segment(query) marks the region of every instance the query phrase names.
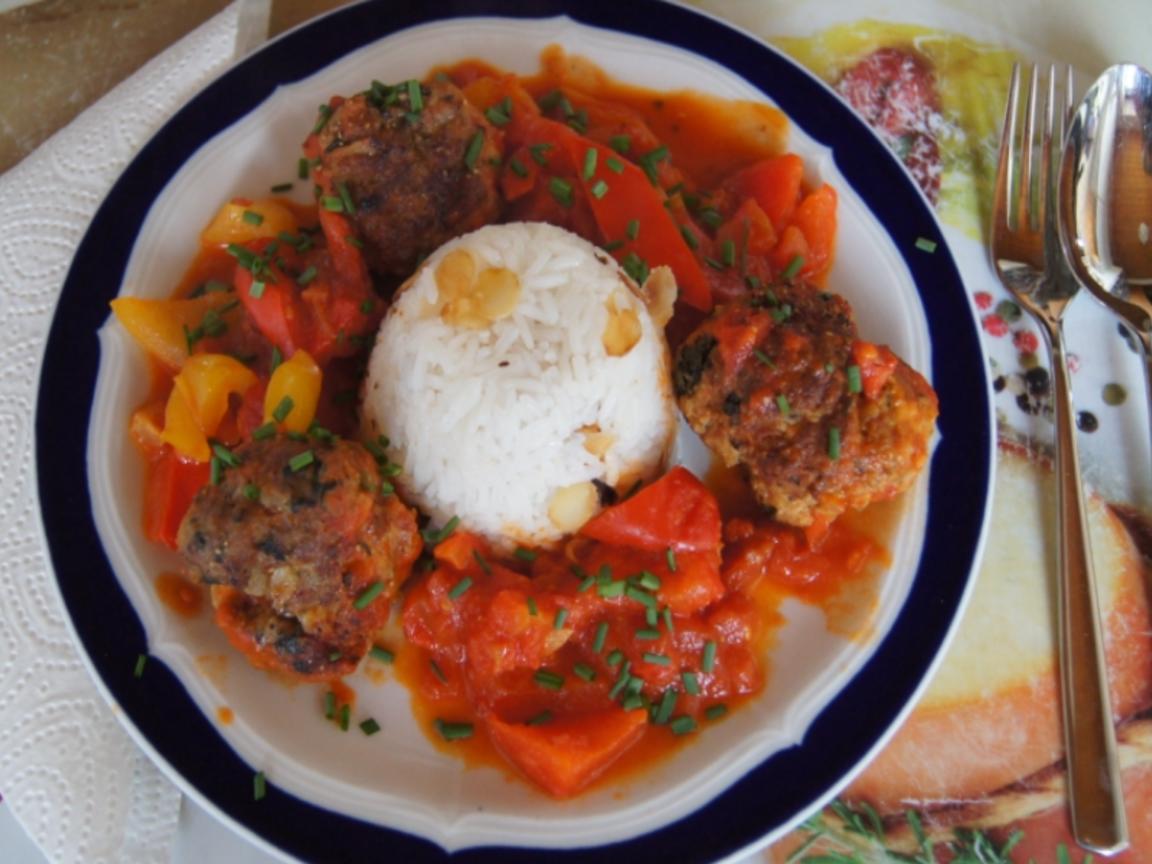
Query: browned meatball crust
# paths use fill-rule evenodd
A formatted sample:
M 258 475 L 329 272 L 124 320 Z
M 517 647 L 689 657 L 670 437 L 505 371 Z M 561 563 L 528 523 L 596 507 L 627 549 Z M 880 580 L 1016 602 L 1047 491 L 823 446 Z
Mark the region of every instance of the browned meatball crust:
M 887 380 L 870 396 L 861 391 L 854 352 L 859 343 L 849 304 L 841 297 L 803 285 L 790 284 L 759 291 L 720 307 L 680 345 L 675 359 L 674 380 L 680 407 L 691 426 L 727 466 L 741 466 L 759 503 L 783 522 L 799 526 L 826 525 L 844 511 L 896 495 L 910 485 L 926 461 L 937 412 L 936 394 L 921 376 L 893 355 Z
M 359 232 L 369 267 L 380 276 L 406 278 L 421 259 L 449 239 L 497 220 L 502 206 L 498 188 L 499 132 L 465 99 L 461 90 L 447 80 L 435 80 L 420 85 L 416 108 L 412 106 L 410 86 L 379 87 L 352 97 L 336 107 L 320 131 L 321 163 L 336 188 L 345 185 L 356 208 L 351 217 Z
M 373 632 L 386 622 L 390 597 L 407 577 L 422 547 L 415 514 L 393 495 L 382 494 L 378 467 L 372 455 L 359 445 L 342 439 L 306 440 L 278 437 L 246 444 L 233 452 L 238 464 L 226 470 L 218 484 L 206 486 L 196 496 L 180 527 L 177 543 L 195 579 L 211 586 L 217 617 L 231 639 L 260 667 L 281 669 L 305 678 L 333 677 L 351 671 L 368 650 Z M 371 602 L 356 601 L 370 595 Z

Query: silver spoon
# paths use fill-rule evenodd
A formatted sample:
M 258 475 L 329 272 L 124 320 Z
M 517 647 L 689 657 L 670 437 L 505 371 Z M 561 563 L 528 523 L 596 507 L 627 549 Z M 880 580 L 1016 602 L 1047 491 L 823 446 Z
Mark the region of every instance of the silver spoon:
M 1059 174 L 1057 218 L 1062 250 L 1078 280 L 1128 324 L 1143 344 L 1150 411 L 1152 407 L 1152 224 L 1152 74 L 1138 65 L 1122 64 L 1107 69 L 1089 89 L 1068 126 Z M 1088 728 L 1071 728 L 1066 713 L 1064 734 L 1099 740 L 1105 744 L 1096 764 L 1077 764 L 1069 751 L 1068 780 L 1074 835 L 1081 844 L 1110 856 L 1127 846 L 1127 829 L 1110 714 L 1094 718 Z M 1107 694 L 1107 673 L 1100 650 L 1094 660 L 1098 680 L 1073 680 L 1065 673 L 1062 683 L 1066 695 L 1096 697 L 1100 690 Z M 1095 606 L 1094 594 L 1078 600 Z
M 1149 406 L 1152 411 L 1152 73 L 1137 64 L 1121 64 L 1108 68 L 1089 89 L 1068 129 L 1059 178 L 1058 222 L 1062 245 L 1073 271 L 1092 293 L 1128 324 L 1143 345 Z

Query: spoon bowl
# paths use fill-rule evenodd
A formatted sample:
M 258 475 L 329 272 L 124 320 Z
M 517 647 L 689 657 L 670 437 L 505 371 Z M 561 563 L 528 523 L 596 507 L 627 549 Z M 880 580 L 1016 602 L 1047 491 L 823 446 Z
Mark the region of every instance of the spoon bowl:
M 1069 124 L 1059 175 L 1058 222 L 1062 247 L 1076 276 L 1093 294 L 1131 326 L 1143 345 L 1146 364 L 1152 363 L 1152 73 L 1136 64 L 1118 64 L 1107 69 L 1089 89 Z M 1147 381 L 1152 395 L 1152 374 Z

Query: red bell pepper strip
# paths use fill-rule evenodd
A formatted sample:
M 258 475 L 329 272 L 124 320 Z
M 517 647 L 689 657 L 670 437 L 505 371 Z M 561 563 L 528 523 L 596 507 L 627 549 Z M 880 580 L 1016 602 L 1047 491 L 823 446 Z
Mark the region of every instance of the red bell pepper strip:
M 675 275 L 681 299 L 690 306 L 706 312 L 712 307 L 711 287 L 700 263 L 681 233 L 680 228 L 666 208 L 664 193 L 652 184 L 643 170 L 614 151 L 576 132 L 564 124 L 538 116 L 521 116 L 509 126 L 509 141 L 530 147 L 543 144 L 549 145 L 547 170 L 575 180 L 586 197 L 605 243 L 621 244 L 612 252 L 621 263 L 631 255 L 637 256 L 650 267 L 669 266 Z M 633 224 L 639 229 L 634 232 L 629 229 Z
M 144 530 L 146 538 L 175 549 L 179 527 L 196 493 L 210 481 L 210 463 L 182 459 L 172 448 L 165 446 L 150 464 L 145 494 L 144 509 Z
M 675 552 L 716 552 L 721 546 L 721 521 L 718 503 L 706 486 L 683 466 L 676 466 L 661 478 L 622 502 L 607 508 L 588 521 L 580 530 L 580 534 L 605 543 L 653 551 L 668 550 Z

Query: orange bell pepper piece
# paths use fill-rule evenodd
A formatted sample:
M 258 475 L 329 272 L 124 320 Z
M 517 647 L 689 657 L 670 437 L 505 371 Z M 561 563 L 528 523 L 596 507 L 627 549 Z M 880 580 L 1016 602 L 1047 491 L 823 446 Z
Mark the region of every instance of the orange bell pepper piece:
M 249 388 L 258 383 L 257 375 L 237 360 L 227 355 L 215 354 L 199 354 L 191 356 L 173 380 L 173 386 L 165 408 L 165 423 L 161 438 L 181 455 L 199 462 L 206 462 L 212 457 L 208 439 L 216 432 L 229 407 L 229 397 L 234 394 L 241 395 Z
M 156 459 L 151 462 L 145 491 L 144 532 L 148 539 L 175 549 L 179 526 L 196 493 L 209 482 L 210 468 L 207 462 L 190 461 L 183 459 L 170 448 L 164 448 Z
M 582 790 L 622 754 L 640 740 L 648 724 L 647 710 L 641 709 L 630 711 L 611 709 L 581 715 L 561 716 L 544 725 L 532 725 L 506 722 L 492 714 L 484 718 L 484 724 L 491 741 L 500 753 L 529 779 L 556 798 L 567 798 Z
M 781 231 L 790 220 L 800 200 L 804 169 L 803 159 L 795 154 L 786 154 L 759 161 L 742 170 L 729 180 L 727 185 L 734 189 L 740 197 L 753 197 L 771 221 L 777 232 Z

